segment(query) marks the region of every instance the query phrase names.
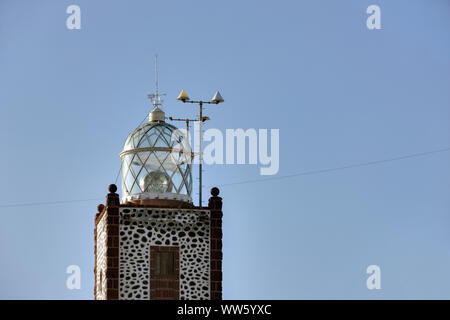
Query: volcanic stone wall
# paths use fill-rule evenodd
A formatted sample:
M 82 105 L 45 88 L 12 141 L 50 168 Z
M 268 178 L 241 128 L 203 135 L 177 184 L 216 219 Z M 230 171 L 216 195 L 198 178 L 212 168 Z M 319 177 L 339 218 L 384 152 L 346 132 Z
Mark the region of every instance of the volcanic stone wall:
M 159 209 L 132 207 L 121 207 L 119 213 L 119 299 L 147 300 L 152 298 L 150 294 L 150 246 L 173 246 L 179 248 L 179 263 L 180 278 L 179 299 L 198 300 L 211 299 L 210 276 L 210 248 L 210 211 L 197 209 Z

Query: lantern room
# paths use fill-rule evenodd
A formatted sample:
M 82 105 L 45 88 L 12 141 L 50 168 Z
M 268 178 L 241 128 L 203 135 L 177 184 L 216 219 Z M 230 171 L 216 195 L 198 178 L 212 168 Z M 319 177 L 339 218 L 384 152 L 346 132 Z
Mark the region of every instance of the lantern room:
M 165 112 L 156 105 L 149 114 L 148 122 L 135 129 L 127 138 L 120 156 L 121 160 L 122 190 L 122 202 L 127 203 L 141 203 L 146 200 L 174 200 L 192 203 L 192 194 L 191 154 L 189 143 L 185 138 L 185 133 L 174 126 L 165 122 Z

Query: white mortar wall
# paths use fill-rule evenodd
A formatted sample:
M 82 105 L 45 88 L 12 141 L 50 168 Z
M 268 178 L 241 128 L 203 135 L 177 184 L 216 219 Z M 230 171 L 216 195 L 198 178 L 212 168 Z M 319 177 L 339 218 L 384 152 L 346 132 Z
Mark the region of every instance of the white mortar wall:
M 106 282 L 105 278 L 106 266 L 106 248 L 107 244 L 106 241 L 107 237 L 106 230 L 106 214 L 104 214 L 97 226 L 97 246 L 96 251 L 97 255 L 96 276 L 95 274 L 96 280 L 96 300 L 102 300 L 106 299 Z M 101 272 L 103 275 L 102 284 L 100 281 L 100 276 Z

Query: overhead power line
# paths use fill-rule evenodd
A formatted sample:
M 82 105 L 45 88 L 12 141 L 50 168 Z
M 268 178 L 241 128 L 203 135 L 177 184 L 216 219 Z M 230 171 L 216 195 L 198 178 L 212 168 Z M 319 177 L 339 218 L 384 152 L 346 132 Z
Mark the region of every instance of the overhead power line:
M 271 177 L 263 179 L 258 179 L 248 180 L 237 182 L 217 185 L 218 187 L 222 187 L 236 185 L 252 183 L 264 182 L 285 179 L 309 175 L 321 174 L 336 171 L 349 169 L 368 166 L 380 164 L 390 162 L 402 160 L 412 158 L 425 156 L 440 153 L 446 152 L 450 151 L 450 147 L 447 148 L 430 151 L 406 155 L 390 158 L 372 161 L 359 163 L 336 167 L 307 171 L 288 175 Z
M 58 201 L 40 202 L 22 203 L 14 204 L 10 204 L 0 205 L 0 208 L 19 207 L 35 206 L 50 205 L 59 204 L 72 203 L 81 202 L 96 201 L 100 201 L 104 199 L 81 199 L 79 200 L 64 200 Z
M 361 167 L 376 165 L 390 162 L 403 160 L 417 157 L 421 157 L 450 151 L 450 147 L 424 152 L 411 154 L 390 158 L 371 161 L 352 164 L 336 167 L 307 171 L 282 176 L 278 176 L 262 179 L 247 180 L 238 182 L 221 184 L 215 186 L 222 187 L 237 185 L 255 183 L 279 180 L 309 175 L 322 174 L 330 172 L 344 170 Z M 71 203 L 94 201 L 101 201 L 105 199 L 95 198 L 93 199 L 67 200 L 43 202 L 21 203 L 0 205 L 0 208 L 20 207 L 35 206 L 49 205 Z

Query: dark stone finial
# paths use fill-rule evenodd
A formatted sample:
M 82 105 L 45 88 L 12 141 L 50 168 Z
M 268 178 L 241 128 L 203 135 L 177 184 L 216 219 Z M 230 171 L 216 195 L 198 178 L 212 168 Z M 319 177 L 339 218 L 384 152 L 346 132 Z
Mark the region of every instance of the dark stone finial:
M 114 184 L 110 184 L 108 188 L 108 191 L 111 193 L 115 193 L 117 190 L 117 186 Z
M 211 190 L 211 195 L 213 196 L 209 198 L 208 207 L 212 210 L 219 210 L 219 212 L 222 208 L 222 198 L 218 196 L 220 192 L 220 191 L 217 187 L 213 187 Z
M 102 213 L 105 207 L 103 204 L 99 204 L 97 207 L 98 213 Z
M 117 186 L 114 184 L 110 184 L 108 187 L 109 192 L 110 192 L 106 197 L 106 204 L 105 204 L 107 208 L 119 207 L 120 203 L 119 199 L 119 195 L 115 193 L 117 190 Z
M 211 192 L 211 195 L 215 197 L 217 197 L 219 195 L 220 191 L 217 187 L 213 187 L 210 192 Z

